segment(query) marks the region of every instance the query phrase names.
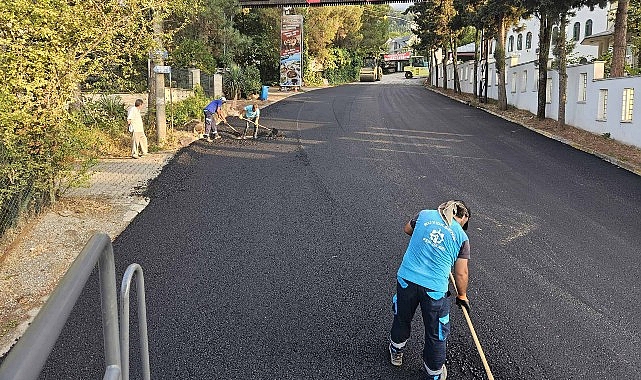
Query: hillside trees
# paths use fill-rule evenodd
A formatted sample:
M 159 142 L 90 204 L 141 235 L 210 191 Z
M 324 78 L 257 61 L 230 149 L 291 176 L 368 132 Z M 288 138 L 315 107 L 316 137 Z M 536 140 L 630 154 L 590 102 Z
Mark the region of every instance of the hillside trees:
M 387 16 L 391 11 L 391 8 L 387 5 L 365 5 L 363 8 L 363 12 L 361 18 L 361 25 L 360 32 L 361 36 L 360 41 L 360 49 L 365 55 L 370 53 L 377 54 L 382 51 L 389 35 L 390 22 Z

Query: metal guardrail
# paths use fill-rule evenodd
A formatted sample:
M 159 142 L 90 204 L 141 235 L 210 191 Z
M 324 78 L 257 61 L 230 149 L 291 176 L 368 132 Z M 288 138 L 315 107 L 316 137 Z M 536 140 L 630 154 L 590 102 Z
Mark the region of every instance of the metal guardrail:
M 146 312 L 144 304 L 144 283 L 141 267 L 137 264 L 130 265 L 124 277 L 122 286 L 123 304 L 127 304 L 127 311 L 121 310 L 121 314 L 127 317 L 126 327 L 127 331 L 126 341 L 120 339 L 116 285 L 115 266 L 112 243 L 108 235 L 101 233 L 94 235 L 80 253 L 27 330 L 10 351 L 0 367 L 0 380 L 37 380 L 69 316 L 97 263 L 99 272 L 105 357 L 105 372 L 102 380 L 120 380 L 122 369 L 121 347 L 129 346 L 128 331 L 129 285 L 134 274 L 138 271 L 138 300 L 139 320 L 145 319 L 139 324 L 141 339 L 141 351 L 144 346 L 143 360 L 143 373 L 148 374 L 144 379 L 149 379 L 149 360 L 146 325 Z M 128 348 L 127 351 L 127 368 L 128 372 Z M 121 377 L 128 379 L 128 374 Z

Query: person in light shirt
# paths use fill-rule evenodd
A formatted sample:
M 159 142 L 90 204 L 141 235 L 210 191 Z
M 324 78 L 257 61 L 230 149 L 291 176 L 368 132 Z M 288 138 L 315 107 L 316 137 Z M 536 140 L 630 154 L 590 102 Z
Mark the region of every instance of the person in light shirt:
M 258 131 L 259 127 L 258 125 L 260 116 L 260 110 L 256 104 L 251 104 L 243 108 L 244 114 L 244 118 L 246 121 L 246 125 L 245 129 L 243 133 L 243 137 L 247 136 L 247 133 L 251 124 L 253 124 L 254 128 L 253 134 L 253 138 L 256 139 L 258 135 Z
M 137 159 L 148 154 L 148 141 L 144 131 L 144 128 L 140 111 L 142 109 L 143 101 L 142 99 L 136 99 L 134 105 L 129 109 L 127 119 L 129 127 L 129 132 L 132 132 L 132 157 Z M 138 149 L 140 146 L 140 153 Z

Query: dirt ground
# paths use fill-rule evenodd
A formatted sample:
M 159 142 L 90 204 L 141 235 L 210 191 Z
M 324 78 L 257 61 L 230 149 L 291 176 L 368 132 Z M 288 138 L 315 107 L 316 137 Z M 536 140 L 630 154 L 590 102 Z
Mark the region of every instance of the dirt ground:
M 148 200 L 141 196 L 144 192 L 144 186 L 131 188 L 131 197 L 112 199 L 63 198 L 46 212 L 32 219 L 11 235 L 11 239 L 0 242 L 0 347 L 0 356 L 4 355 L 26 328 L 66 270 L 93 234 L 99 231 L 106 232 L 113 240 L 126 228 L 131 219 L 146 206 Z M 568 126 L 561 128 L 552 120 L 539 121 L 532 113 L 515 109 L 500 112 L 494 104 L 478 104 L 472 95 L 459 95 L 447 90 L 446 95 L 496 114 L 556 139 L 560 139 L 580 149 L 593 153 L 641 176 L 641 150 L 598 135 Z M 167 148 L 174 152 L 195 140 L 194 128 L 198 129 L 203 127 L 196 122 L 188 127 L 177 129 L 172 139 L 174 145 Z M 260 108 L 296 93 L 270 93 L 267 101 L 256 101 Z M 229 105 L 237 109 L 254 101 L 241 100 Z M 430 89 L 439 92 L 444 92 L 439 89 Z
M 562 127 L 553 119 L 538 120 L 536 116 L 530 112 L 512 107 L 505 111 L 498 110 L 497 102 L 479 103 L 473 94 L 457 94 L 452 90 L 444 90 L 440 88 L 435 88 L 430 86 L 429 89 L 455 99 L 486 110 L 499 116 L 553 138 L 561 140 L 581 150 L 594 154 L 611 162 L 621 167 L 641 175 L 641 149 L 633 146 L 627 145 L 610 138 L 599 135 L 568 125 Z

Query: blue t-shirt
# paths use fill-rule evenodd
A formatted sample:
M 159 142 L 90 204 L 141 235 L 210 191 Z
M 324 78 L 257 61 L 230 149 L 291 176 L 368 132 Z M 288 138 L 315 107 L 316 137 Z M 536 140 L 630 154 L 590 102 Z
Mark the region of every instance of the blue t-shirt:
M 256 107 L 256 111 L 253 111 L 253 105 L 249 105 L 245 107 L 244 106 L 245 113 L 245 117 L 249 119 L 253 119 L 260 116 L 260 109 Z
M 222 107 L 223 103 L 223 101 L 219 99 L 216 99 L 209 103 L 204 109 L 204 111 L 207 111 L 213 114 L 216 113 L 217 109 Z
M 437 210 L 422 210 L 417 217 L 416 224 L 406 251 L 397 274 L 401 278 L 437 292 L 448 292 L 448 279 L 451 269 L 458 257 L 464 242 L 469 239 L 458 222 L 453 219 L 451 225 L 447 225 Z

